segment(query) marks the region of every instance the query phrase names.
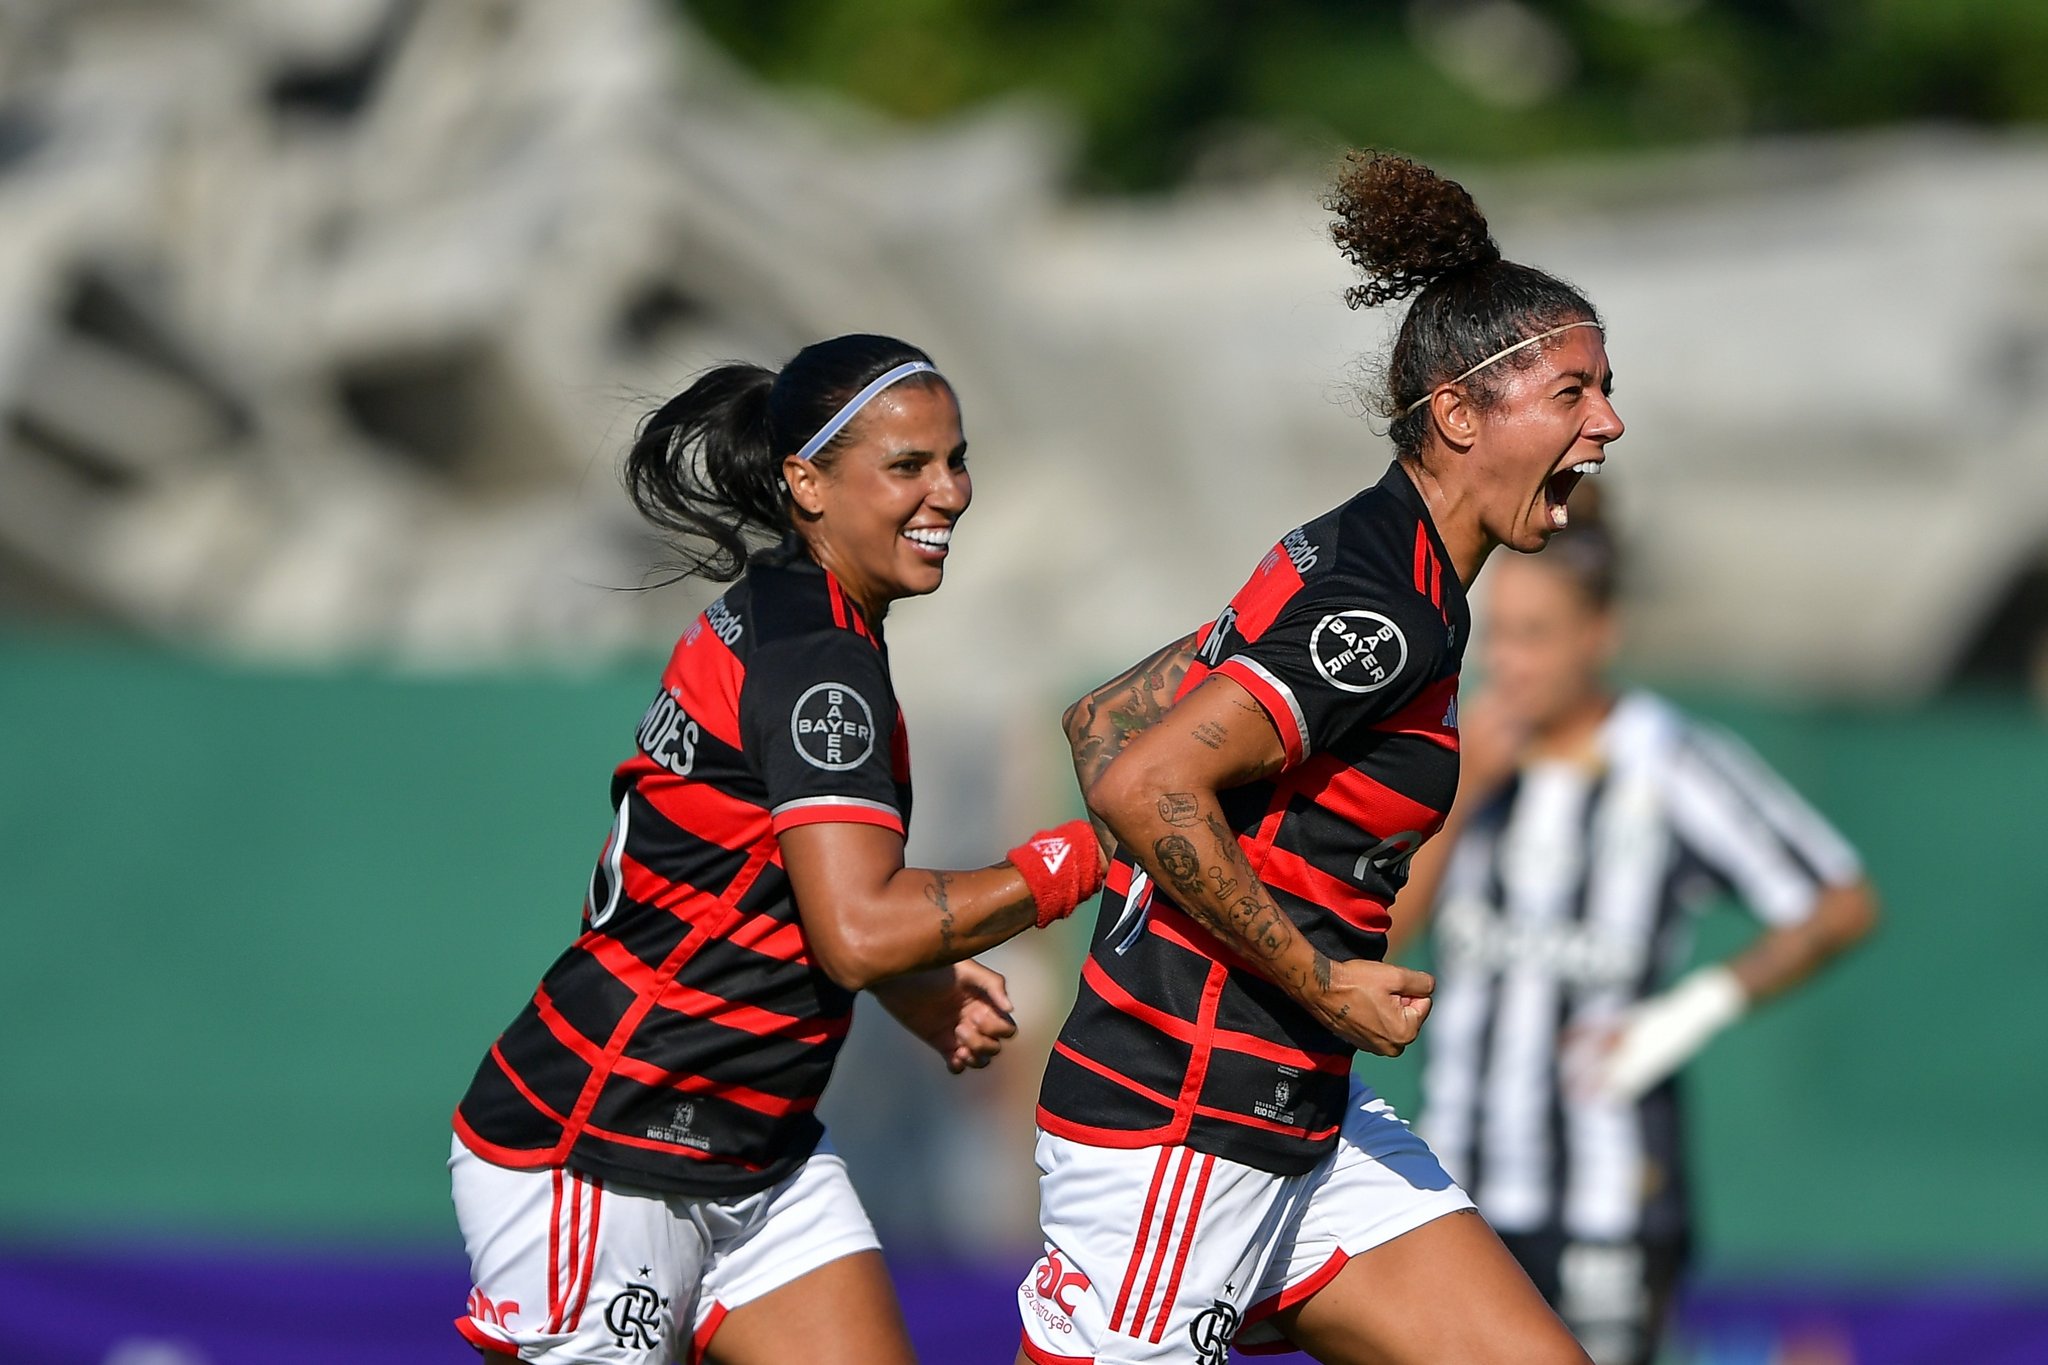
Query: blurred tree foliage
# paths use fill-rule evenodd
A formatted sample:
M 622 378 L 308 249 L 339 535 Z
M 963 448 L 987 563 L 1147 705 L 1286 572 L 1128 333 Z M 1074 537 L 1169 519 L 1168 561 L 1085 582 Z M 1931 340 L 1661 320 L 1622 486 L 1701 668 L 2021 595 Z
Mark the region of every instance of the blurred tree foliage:
M 1313 149 L 1339 141 L 1385 144 L 1426 156 L 1495 160 L 1554 151 L 1650 146 L 1748 134 L 1846 128 L 1908 119 L 1992 124 L 2048 121 L 2048 0 L 677 0 L 742 62 L 778 82 L 827 88 L 907 120 L 941 118 L 998 95 L 1031 92 L 1069 109 L 1084 130 L 1084 183 L 1095 189 L 1150 190 L 1273 151 L 1272 131 Z

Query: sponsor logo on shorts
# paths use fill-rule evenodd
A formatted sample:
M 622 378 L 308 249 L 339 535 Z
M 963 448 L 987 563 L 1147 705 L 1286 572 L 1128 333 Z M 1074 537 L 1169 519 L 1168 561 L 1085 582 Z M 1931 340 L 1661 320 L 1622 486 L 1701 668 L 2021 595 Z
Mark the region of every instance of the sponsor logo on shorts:
M 660 1347 L 666 1338 L 665 1319 L 669 1300 L 657 1294 L 650 1285 L 631 1283 L 611 1298 L 605 1310 L 605 1324 L 622 1349 L 652 1350 Z
M 520 1306 L 517 1301 L 509 1300 L 494 1303 L 478 1288 L 473 1288 L 468 1303 L 468 1316 L 476 1322 L 508 1329 L 512 1326 L 511 1319 L 520 1312 Z
M 811 686 L 798 700 L 791 714 L 791 736 L 800 755 L 813 766 L 832 771 L 843 771 L 857 767 L 873 753 L 875 739 L 874 715 L 862 694 L 843 683 L 828 682 Z
M 1240 1325 L 1241 1315 L 1233 1305 L 1216 1300 L 1212 1306 L 1198 1314 L 1190 1325 L 1189 1336 L 1201 1365 L 1226 1365 L 1229 1345 Z
M 1029 1301 L 1032 1311 L 1050 1331 L 1070 1334 L 1075 1329 L 1071 1319 L 1079 1300 L 1079 1296 L 1091 1283 L 1087 1274 L 1066 1267 L 1059 1250 L 1049 1247 L 1037 1265 L 1033 1277 L 1026 1282 L 1034 1295 Z
M 1407 661 L 1406 639 L 1390 619 L 1374 611 L 1356 610 L 1325 615 L 1310 638 L 1310 654 L 1316 670 L 1325 681 L 1342 690 L 1359 693 L 1374 692 L 1398 675 Z
M 1090 1279 L 1085 1273 L 1066 1268 L 1057 1249 L 1050 1250 L 1041 1262 L 1035 1283 L 1038 1294 L 1056 1304 L 1062 1313 L 1072 1315 L 1076 1305 L 1069 1297 L 1070 1292 L 1076 1294 L 1090 1286 Z

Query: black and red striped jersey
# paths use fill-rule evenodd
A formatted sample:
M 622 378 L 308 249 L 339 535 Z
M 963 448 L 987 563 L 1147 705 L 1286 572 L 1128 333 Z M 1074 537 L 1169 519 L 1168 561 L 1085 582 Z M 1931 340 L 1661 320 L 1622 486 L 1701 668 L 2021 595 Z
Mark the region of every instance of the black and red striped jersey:
M 883 648 L 834 578 L 792 542 L 764 554 L 681 635 L 612 786 L 613 824 L 597 861 L 577 938 L 547 971 L 530 1002 L 487 1053 L 454 1117 L 458 1136 L 482 1158 L 511 1167 L 559 1166 L 677 1193 L 733 1196 L 769 1187 L 809 1156 L 823 1132 L 814 1111 L 850 1022 L 854 995 L 831 981 L 814 961 L 783 864 L 778 834 L 806 822 L 863 822 L 905 832 L 911 805 L 907 743 Z
M 1286 764 L 1275 777 L 1220 793 L 1223 810 L 1255 874 L 1310 942 L 1333 960 L 1384 957 L 1391 903 L 1421 842 L 1441 826 L 1458 781 L 1456 691 L 1469 617 L 1465 595 L 1418 492 L 1397 463 L 1378 484 L 1281 539 L 1215 621 L 1203 630 L 1180 696 L 1214 673 L 1240 684 L 1266 710 L 1282 741 Z M 1278 1173 L 1299 1174 L 1331 1147 L 1341 1123 L 1353 1051 L 1178 907 L 1121 853 L 1112 863 L 1078 997 L 1048 1063 L 1038 1115 L 1043 1129 L 1076 1142 L 1117 1147 L 1177 1144 Z

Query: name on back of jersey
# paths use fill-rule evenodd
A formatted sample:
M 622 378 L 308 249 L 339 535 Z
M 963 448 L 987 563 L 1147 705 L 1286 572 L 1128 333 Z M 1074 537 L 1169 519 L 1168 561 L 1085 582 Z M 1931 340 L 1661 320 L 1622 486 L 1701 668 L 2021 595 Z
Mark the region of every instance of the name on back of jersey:
M 1227 638 L 1235 626 L 1238 613 L 1236 606 L 1226 606 L 1213 623 L 1195 654 L 1196 660 L 1205 666 L 1214 669 L 1222 660 Z
M 689 777 L 693 769 L 701 730 L 697 723 L 686 715 L 672 692 L 663 689 L 642 717 L 636 736 L 639 747 L 668 771 L 679 777 Z

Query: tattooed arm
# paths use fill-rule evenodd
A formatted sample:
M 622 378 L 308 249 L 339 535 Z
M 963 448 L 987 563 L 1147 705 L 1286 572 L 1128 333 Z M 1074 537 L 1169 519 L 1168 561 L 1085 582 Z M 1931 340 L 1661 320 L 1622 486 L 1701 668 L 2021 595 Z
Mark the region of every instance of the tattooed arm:
M 1379 1055 L 1396 1056 L 1413 1041 L 1429 1008 L 1433 980 L 1422 972 L 1362 959 L 1333 961 L 1311 945 L 1256 878 L 1223 814 L 1217 792 L 1275 774 L 1285 763 L 1284 749 L 1268 715 L 1242 687 L 1227 678 L 1212 676 L 1141 733 L 1129 738 L 1086 790 L 1090 810 L 1176 904 L 1340 1038 Z
M 1075 702 L 1062 717 L 1081 791 L 1085 794 L 1137 734 L 1157 723 L 1168 711 L 1194 657 L 1196 634 L 1191 634 L 1164 647 Z M 1102 818 L 1090 812 L 1106 856 L 1113 848 L 1113 838 Z
M 851 823 L 822 823 L 791 828 L 779 836 L 792 889 L 813 955 L 824 972 L 844 988 L 860 990 L 881 981 L 968 958 L 1035 926 L 1038 912 L 1032 892 L 1010 861 L 973 871 L 942 871 L 904 867 L 902 836 L 882 827 Z

